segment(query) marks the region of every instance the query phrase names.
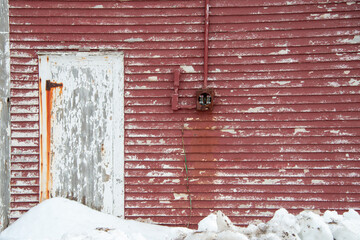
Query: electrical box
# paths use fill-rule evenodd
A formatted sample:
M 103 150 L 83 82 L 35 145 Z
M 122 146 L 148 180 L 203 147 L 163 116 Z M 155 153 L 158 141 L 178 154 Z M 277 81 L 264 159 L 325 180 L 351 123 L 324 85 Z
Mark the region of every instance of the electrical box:
M 199 111 L 210 111 L 213 109 L 214 99 L 214 93 L 213 89 L 201 89 L 196 92 L 196 109 Z

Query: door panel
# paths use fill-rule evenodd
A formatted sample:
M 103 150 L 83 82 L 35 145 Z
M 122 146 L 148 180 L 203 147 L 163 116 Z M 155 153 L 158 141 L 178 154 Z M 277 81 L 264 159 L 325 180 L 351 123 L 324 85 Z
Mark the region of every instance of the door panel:
M 43 165 L 42 172 L 42 199 L 59 196 L 76 200 L 88 206 L 101 211 L 123 217 L 123 136 L 123 56 L 118 54 L 78 54 L 76 55 L 44 55 L 39 58 L 40 69 L 42 105 L 42 161 Z

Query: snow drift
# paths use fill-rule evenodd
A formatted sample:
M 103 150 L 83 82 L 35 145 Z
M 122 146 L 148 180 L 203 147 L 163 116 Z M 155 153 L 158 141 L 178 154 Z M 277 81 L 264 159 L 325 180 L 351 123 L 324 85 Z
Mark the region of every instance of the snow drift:
M 0 235 L 0 240 L 88 240 L 92 239 L 115 240 L 139 240 L 148 239 L 157 240 L 172 239 L 172 236 L 186 236 L 191 230 L 184 228 L 173 228 L 148 224 L 130 220 L 125 220 L 92 209 L 77 202 L 62 198 L 53 198 L 43 202 L 30 210 L 19 219 L 2 232 Z
M 97 239 L 108 240 L 229 240 L 343 240 L 360 240 L 360 215 L 352 209 L 340 216 L 336 211 L 326 211 L 322 217 L 310 211 L 304 211 L 296 216 L 289 213 L 284 209 L 279 209 L 271 220 L 266 223 L 251 224 L 245 228 L 236 227 L 228 217 L 221 212 L 213 213 L 200 221 L 196 231 L 190 229 L 160 226 L 129 220 L 125 220 L 93 210 L 77 202 L 61 198 L 55 198 L 45 201 L 29 211 L 0 234 L 0 240 L 93 240 Z

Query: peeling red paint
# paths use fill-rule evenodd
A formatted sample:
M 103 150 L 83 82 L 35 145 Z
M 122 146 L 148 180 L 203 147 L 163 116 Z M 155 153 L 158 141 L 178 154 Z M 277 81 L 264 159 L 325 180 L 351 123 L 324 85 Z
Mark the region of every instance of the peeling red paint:
M 10 1 L 12 106 L 11 125 L 14 145 L 12 149 L 12 183 L 22 183 L 19 179 L 26 178 L 23 183 L 38 181 L 39 173 L 35 170 L 39 155 L 35 132 L 39 130 L 38 113 L 38 82 L 37 51 L 77 51 L 84 48 L 93 51 L 111 49 L 125 51 L 125 144 L 126 190 L 125 209 L 126 217 L 131 219 L 148 218 L 157 223 L 183 226 L 189 223 L 189 201 L 186 197 L 183 148 L 180 131 L 184 128 L 184 147 L 188 161 L 189 175 L 189 190 L 193 199 L 192 204 L 193 209 L 190 226 L 193 226 L 211 211 L 222 210 L 236 224 L 246 224 L 255 219 L 267 220 L 276 209 L 283 207 L 295 212 L 307 209 L 344 211 L 348 208 L 360 209 L 359 194 L 359 152 L 360 120 L 359 116 L 360 88 L 357 84 L 360 76 L 358 53 L 359 17 L 358 5 L 332 0 L 325 4 L 314 1 L 264 1 L 208 0 L 211 9 L 209 17 L 208 59 L 204 58 L 206 34 L 204 6 L 207 1 L 103 1 L 104 9 L 94 9 L 95 2 L 66 2 L 34 1 L 28 2 Z M 216 91 L 215 105 L 212 113 L 198 113 L 193 109 L 180 109 L 173 113 L 171 101 L 174 92 L 173 73 L 180 68 L 184 71 L 179 75 L 178 106 L 194 106 L 196 90 L 201 89 L 205 83 Z M 24 212 L 36 201 L 37 186 L 14 186 L 12 194 L 12 219 L 19 217 Z M 31 197 L 31 204 L 26 203 L 25 196 Z M 52 102 L 50 94 L 48 102 Z

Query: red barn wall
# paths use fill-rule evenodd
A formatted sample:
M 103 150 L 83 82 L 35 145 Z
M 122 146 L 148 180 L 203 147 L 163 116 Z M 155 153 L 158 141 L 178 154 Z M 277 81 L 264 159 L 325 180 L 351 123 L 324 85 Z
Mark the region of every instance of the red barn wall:
M 360 18 L 360 2 L 341 0 L 316 1 L 214 0 L 210 1 L 209 66 L 208 85 L 216 91 L 215 105 L 212 112 L 197 112 L 193 110 L 172 111 L 170 99 L 173 92 L 173 71 L 180 68 L 180 104 L 195 104 L 195 91 L 203 86 L 204 1 L 26 1 L 10 0 L 11 84 L 11 219 L 15 220 L 39 201 L 39 92 L 37 52 L 62 51 L 111 50 L 125 52 L 125 214 L 127 219 L 148 219 L 157 223 L 172 225 L 195 224 L 211 211 L 221 210 L 237 224 L 246 224 L 255 219 L 268 220 L 276 209 L 283 207 L 295 213 L 305 209 L 325 210 L 330 209 L 342 211 L 349 208 L 360 210 L 360 113 L 360 72 L 359 68 Z M 185 169 L 185 156 L 187 161 L 188 174 Z

